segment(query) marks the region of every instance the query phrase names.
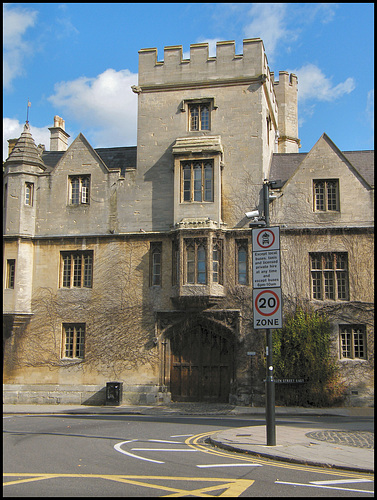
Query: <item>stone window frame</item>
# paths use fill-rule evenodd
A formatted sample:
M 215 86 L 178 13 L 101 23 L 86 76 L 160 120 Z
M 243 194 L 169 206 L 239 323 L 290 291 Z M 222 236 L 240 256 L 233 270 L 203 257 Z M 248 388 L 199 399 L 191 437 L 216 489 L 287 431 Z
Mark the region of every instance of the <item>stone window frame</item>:
M 93 250 L 87 250 L 83 251 L 60 251 L 60 280 L 59 287 L 65 289 L 92 288 L 93 284 L 93 265 L 94 261 L 93 256 Z
M 322 300 L 345 301 L 349 300 L 349 277 L 348 252 L 309 252 L 310 267 L 311 298 L 315 300 Z
M 186 127 L 188 132 L 206 132 L 211 131 L 212 127 L 212 112 L 218 108 L 215 102 L 215 97 L 198 97 L 196 98 L 188 98 L 183 100 L 181 104 L 180 111 L 183 112 L 187 112 L 187 122 Z M 208 107 L 208 128 L 202 128 L 202 123 L 200 107 Z M 192 115 L 191 110 L 197 106 L 199 107 L 198 128 L 192 128 Z
M 76 175 L 68 175 L 68 195 L 69 205 L 71 206 L 90 205 L 91 178 L 91 174 L 87 174 L 83 175 L 78 174 Z M 78 185 L 77 189 L 77 193 L 73 193 L 73 183 L 77 181 Z M 73 196 L 75 198 L 73 201 Z
M 183 266 L 182 274 L 177 269 L 177 274 L 183 277 L 183 285 L 224 285 L 224 261 L 225 263 L 224 253 L 225 241 L 223 237 L 211 236 L 212 235 L 204 236 L 183 236 L 183 259 L 182 257 Z M 204 254 L 204 258 L 199 260 L 198 250 L 203 246 Z M 189 260 L 189 250 L 191 250 L 191 260 Z M 204 269 L 202 268 L 200 263 L 204 263 Z M 204 279 L 199 276 L 204 274 Z M 176 284 L 180 284 L 178 278 Z M 178 247 L 176 247 L 178 255 Z
M 179 241 L 175 239 L 173 239 L 172 244 L 172 286 L 178 285 L 180 281 L 180 263 L 182 259 L 180 258 L 180 254 Z
M 85 345 L 86 323 L 62 323 L 62 344 L 61 359 L 84 359 Z
M 29 206 L 33 206 L 34 190 L 34 183 L 30 182 L 25 182 L 25 205 Z
M 214 158 L 191 158 L 186 160 L 181 160 L 180 166 L 181 186 L 181 194 L 180 203 L 214 203 Z M 195 189 L 196 182 L 199 180 L 195 178 L 196 165 L 200 165 L 200 199 L 195 199 L 196 194 L 199 190 Z M 210 165 L 211 179 L 206 178 L 206 165 Z M 185 167 L 190 166 L 189 173 L 190 171 L 190 177 L 189 179 L 185 177 Z M 188 191 L 190 199 L 185 200 L 185 196 Z M 208 182 L 210 182 L 210 188 L 206 187 Z M 208 193 L 210 190 L 210 199 L 208 199 Z M 189 185 L 189 189 L 187 189 L 186 185 Z
M 329 179 L 313 179 L 313 211 L 317 213 L 332 212 L 340 212 L 339 184 L 339 179 L 335 178 Z
M 15 287 L 15 278 L 16 260 L 14 259 L 7 259 L 6 276 L 6 288 L 9 289 L 14 289 Z
M 150 286 L 157 286 L 162 287 L 162 242 L 151 242 L 150 247 Z
M 184 260 L 184 266 L 183 281 L 184 285 L 208 285 L 208 238 L 204 237 L 192 237 L 190 238 L 184 238 L 183 244 Z M 199 260 L 199 251 L 202 247 L 204 251 L 204 260 Z M 193 259 L 189 259 L 189 249 L 191 254 L 191 248 L 193 251 Z M 200 262 L 204 262 L 204 270 L 201 270 Z M 202 281 L 200 276 L 204 274 L 204 281 Z
M 212 277 L 212 282 L 220 285 L 224 285 L 224 240 L 221 238 L 212 238 L 212 257 L 211 261 Z M 218 254 L 215 260 L 215 252 L 219 253 Z M 214 277 L 217 276 L 217 279 Z
M 237 285 L 245 286 L 249 286 L 249 241 L 246 239 L 237 239 L 236 242 L 236 281 Z M 240 263 L 239 258 L 239 254 L 240 250 L 244 250 L 246 259 L 245 260 L 245 272 L 241 274 L 245 274 L 245 281 L 243 284 L 240 279 L 240 270 L 239 265 Z
M 339 357 L 343 360 L 353 360 L 367 359 L 367 349 L 366 328 L 366 324 L 339 324 Z

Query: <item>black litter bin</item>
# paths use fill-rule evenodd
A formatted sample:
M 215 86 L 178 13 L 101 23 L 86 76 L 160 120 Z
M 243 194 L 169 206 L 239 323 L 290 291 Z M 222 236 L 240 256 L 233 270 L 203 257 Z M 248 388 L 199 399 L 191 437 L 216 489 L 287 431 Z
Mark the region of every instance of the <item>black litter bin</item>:
M 114 406 L 116 405 L 120 405 L 122 400 L 122 389 L 123 383 L 121 382 L 107 382 L 106 387 L 106 405 L 110 405 Z

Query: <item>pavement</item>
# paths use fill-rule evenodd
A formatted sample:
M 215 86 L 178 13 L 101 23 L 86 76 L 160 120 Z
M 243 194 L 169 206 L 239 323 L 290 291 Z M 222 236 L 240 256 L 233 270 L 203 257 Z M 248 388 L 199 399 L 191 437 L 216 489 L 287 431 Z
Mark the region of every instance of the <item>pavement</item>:
M 225 429 L 212 434 L 209 439 L 212 445 L 228 450 L 281 461 L 331 468 L 336 468 L 364 473 L 374 473 L 374 432 L 316 428 L 287 425 L 282 426 L 275 423 L 276 446 L 267 446 L 266 425 Z M 172 416 L 176 415 L 225 416 L 265 416 L 265 407 L 250 407 L 221 404 L 181 403 L 170 403 L 169 405 L 147 406 L 122 405 L 118 406 L 100 406 L 37 404 L 3 404 L 3 416 L 15 414 L 61 414 L 138 415 Z M 284 416 L 322 416 L 355 417 L 374 417 L 374 408 L 368 407 L 313 408 L 291 407 L 275 407 L 275 417 Z

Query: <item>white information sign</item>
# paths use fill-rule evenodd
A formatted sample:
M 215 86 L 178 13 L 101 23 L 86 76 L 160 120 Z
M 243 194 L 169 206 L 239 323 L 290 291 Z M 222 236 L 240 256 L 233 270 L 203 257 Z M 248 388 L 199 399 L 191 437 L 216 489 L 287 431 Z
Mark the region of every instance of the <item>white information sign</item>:
M 253 305 L 254 329 L 275 329 L 282 328 L 282 311 L 281 288 L 280 251 L 280 227 L 268 227 L 264 228 L 253 229 L 252 234 L 253 252 Z
M 253 287 L 258 288 L 281 287 L 280 257 L 280 250 L 273 250 L 269 251 L 253 252 Z
M 268 329 L 266 328 L 275 329 L 282 328 L 282 311 L 281 288 L 272 288 L 268 289 L 253 289 L 253 303 L 254 329 Z
M 280 248 L 280 227 L 270 227 L 268 228 L 258 228 L 252 230 L 252 248 L 253 252 L 279 250 Z

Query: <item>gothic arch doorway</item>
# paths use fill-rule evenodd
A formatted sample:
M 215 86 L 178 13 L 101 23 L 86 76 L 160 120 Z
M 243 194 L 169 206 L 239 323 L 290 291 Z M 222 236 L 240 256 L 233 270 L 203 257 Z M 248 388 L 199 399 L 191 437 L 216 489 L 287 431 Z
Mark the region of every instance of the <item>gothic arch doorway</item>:
M 229 402 L 234 366 L 234 342 L 231 334 L 215 325 L 199 323 L 195 323 L 186 329 L 174 332 L 170 338 L 170 351 L 171 355 L 170 366 L 170 393 L 173 401 L 190 401 Z

